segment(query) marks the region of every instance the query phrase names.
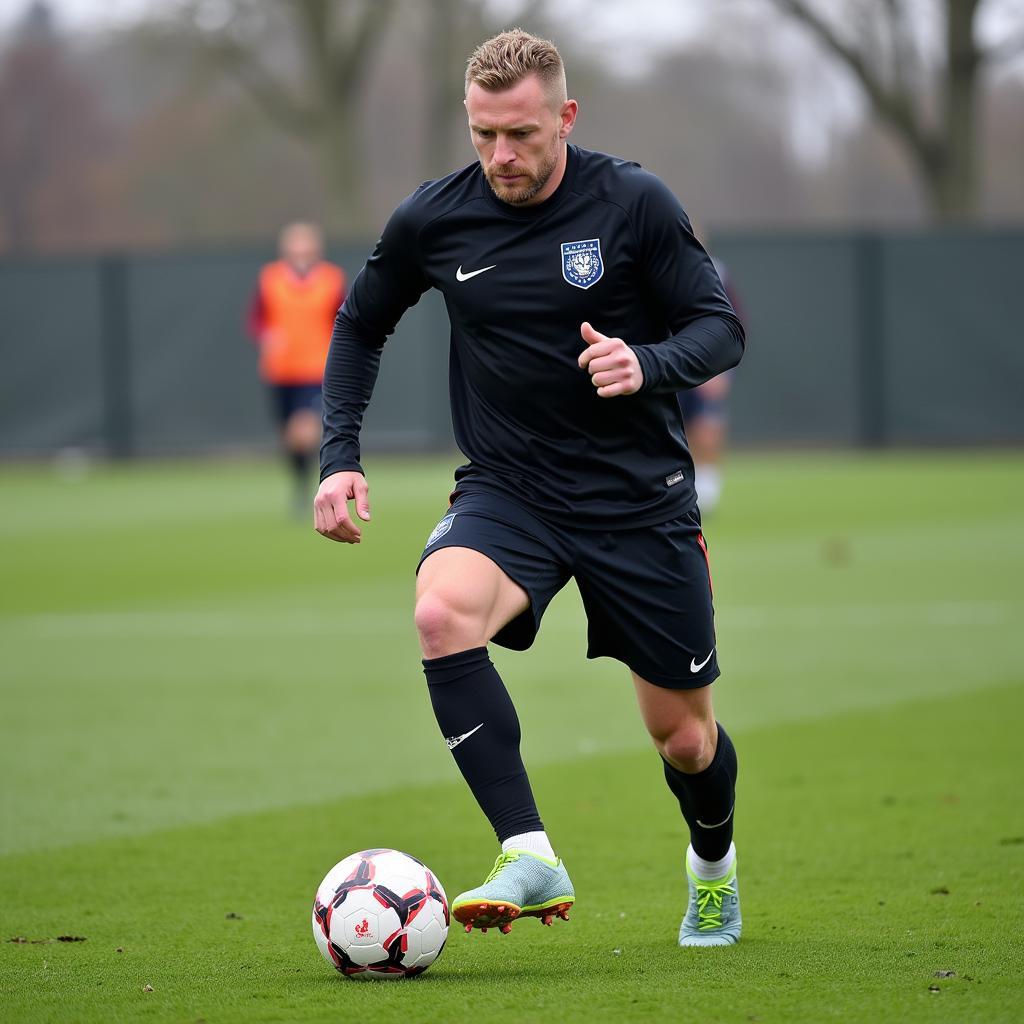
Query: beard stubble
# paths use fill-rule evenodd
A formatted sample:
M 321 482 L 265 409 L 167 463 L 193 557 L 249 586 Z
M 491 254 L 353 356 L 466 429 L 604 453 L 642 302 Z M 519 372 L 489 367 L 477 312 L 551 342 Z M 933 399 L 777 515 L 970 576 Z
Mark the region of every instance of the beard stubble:
M 552 148 L 545 156 L 535 174 L 521 167 L 512 165 L 499 165 L 485 170 L 485 175 L 492 190 L 498 198 L 511 205 L 523 205 L 533 199 L 547 184 L 558 162 L 557 138 Z M 497 181 L 498 175 L 520 174 L 526 177 L 527 181 L 514 187 L 510 187 Z

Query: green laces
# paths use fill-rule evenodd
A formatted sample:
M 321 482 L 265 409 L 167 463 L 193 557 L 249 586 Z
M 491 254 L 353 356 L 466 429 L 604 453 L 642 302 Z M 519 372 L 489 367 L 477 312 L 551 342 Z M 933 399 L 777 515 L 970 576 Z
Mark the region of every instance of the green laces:
M 698 924 L 698 930 L 712 930 L 721 928 L 723 924 L 721 915 L 724 896 L 735 896 L 736 891 L 732 884 L 732 879 L 725 879 L 717 881 L 706 881 L 695 878 L 695 885 L 697 894 Z
M 492 869 L 486 878 L 484 884 L 491 882 L 504 868 L 518 860 L 519 854 L 515 852 L 502 852 L 498 857 Z

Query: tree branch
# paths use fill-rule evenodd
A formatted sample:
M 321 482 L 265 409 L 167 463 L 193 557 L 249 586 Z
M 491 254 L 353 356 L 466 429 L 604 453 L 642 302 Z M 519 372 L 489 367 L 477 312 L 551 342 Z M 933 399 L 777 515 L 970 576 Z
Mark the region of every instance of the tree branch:
M 350 100 L 350 93 L 355 83 L 362 81 L 365 75 L 366 66 L 387 26 L 395 9 L 395 0 L 366 0 L 354 28 L 341 45 L 337 45 L 332 54 L 333 90 L 338 99 Z
M 228 37 L 220 36 L 205 45 L 207 58 L 213 63 L 222 66 L 262 109 L 271 118 L 289 133 L 303 137 L 309 136 L 313 129 L 314 116 L 309 107 L 296 100 L 286 85 L 272 73 L 249 51 Z
M 889 87 L 872 68 L 862 52 L 842 39 L 820 13 L 802 0 L 768 0 L 783 12 L 804 25 L 824 47 L 840 59 L 858 80 L 880 117 L 902 135 L 919 160 L 933 160 L 938 140 L 925 127 L 915 111 L 912 94 L 899 83 Z
M 889 36 L 890 73 L 896 91 L 904 95 L 911 95 L 918 62 L 918 53 L 913 41 L 913 32 L 906 7 L 897 0 L 884 0 Z

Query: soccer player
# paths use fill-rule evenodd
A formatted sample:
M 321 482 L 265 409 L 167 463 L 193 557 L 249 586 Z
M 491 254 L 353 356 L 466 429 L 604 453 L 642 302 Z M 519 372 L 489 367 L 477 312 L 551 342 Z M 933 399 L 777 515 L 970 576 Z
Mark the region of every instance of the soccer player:
M 566 868 L 548 840 L 520 754 L 520 727 L 514 706 L 487 652 L 489 641 L 517 650 L 531 646 L 550 599 L 574 576 L 588 617 L 589 657 L 611 656 L 630 669 L 641 712 L 691 834 L 685 862 L 690 894 L 677 941 L 684 946 L 726 945 L 738 941 L 741 926 L 732 835 L 736 755 L 729 737 L 714 718 L 710 684 L 719 675 L 707 554 L 694 497 L 693 471 L 676 396 L 739 362 L 744 336 L 708 255 L 694 237 L 683 209 L 659 179 L 632 163 L 568 144 L 579 104 L 567 96 L 562 60 L 553 44 L 516 29 L 486 41 L 471 55 L 466 72 L 465 105 L 477 162 L 418 189 L 396 209 L 337 317 L 325 377 L 321 485 L 313 506 L 316 530 L 334 541 L 359 544 L 371 508 L 359 453 L 359 426 L 375 380 L 382 346 L 402 315 L 431 286 L 443 293 L 451 323 L 450 395 L 456 440 L 468 462 L 456 471 L 449 508 L 428 538 L 418 569 L 415 617 L 432 708 L 455 761 L 501 843 L 501 854 L 482 884 L 455 897 L 452 914 L 467 928 L 508 927 L 518 916 L 564 917 L 576 897 Z
M 249 331 L 259 347 L 259 373 L 269 387 L 280 430 L 283 448 L 295 478 L 297 508 L 308 509 L 309 466 L 321 440 L 321 382 L 335 315 L 345 296 L 345 276 L 342 269 L 322 259 L 323 241 L 319 227 L 306 223 L 291 223 L 282 229 L 279 239 L 279 259 L 261 268 L 248 319 Z

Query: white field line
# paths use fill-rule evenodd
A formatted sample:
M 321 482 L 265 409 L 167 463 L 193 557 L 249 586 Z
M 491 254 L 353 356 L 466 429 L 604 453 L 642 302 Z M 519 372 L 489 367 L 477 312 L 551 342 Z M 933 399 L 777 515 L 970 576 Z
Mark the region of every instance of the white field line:
M 265 610 L 239 611 L 152 610 L 23 615 L 0 617 L 0 632 L 8 636 L 55 637 L 161 636 L 174 637 L 263 636 L 335 636 L 339 634 L 392 634 L 412 629 L 412 601 L 401 611 L 354 611 L 342 608 L 337 613 Z M 826 628 L 937 628 L 1005 625 L 1015 621 L 1024 625 L 1024 605 L 1007 601 L 935 601 L 874 604 L 840 604 L 785 606 L 734 606 L 718 609 L 718 626 L 727 629 Z M 554 611 L 542 628 L 557 631 L 579 630 L 577 617 L 564 608 Z

